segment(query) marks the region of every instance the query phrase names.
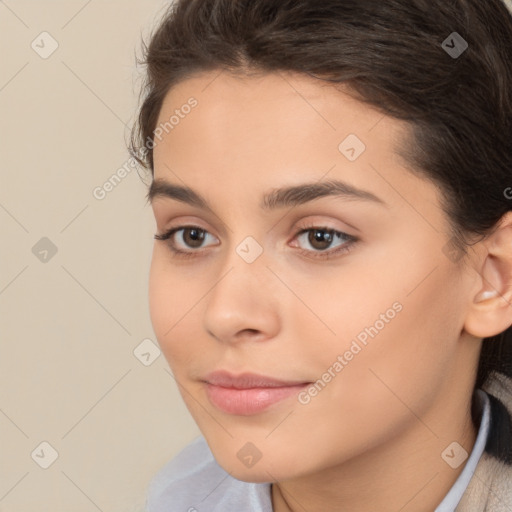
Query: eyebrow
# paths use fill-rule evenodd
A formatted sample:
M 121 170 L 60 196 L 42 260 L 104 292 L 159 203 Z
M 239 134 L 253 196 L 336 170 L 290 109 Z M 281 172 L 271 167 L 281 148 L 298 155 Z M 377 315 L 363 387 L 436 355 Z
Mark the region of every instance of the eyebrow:
M 280 208 L 297 206 L 323 197 L 332 196 L 342 197 L 346 199 L 372 202 L 386 207 L 390 206 L 386 202 L 369 191 L 361 189 L 342 181 L 335 180 L 307 183 L 275 189 L 264 196 L 260 204 L 260 208 L 268 211 Z M 156 179 L 151 184 L 147 194 L 148 201 L 152 203 L 155 198 L 160 197 L 170 198 L 179 201 L 198 207 L 213 214 L 213 209 L 203 197 L 192 189 L 186 186 L 173 184 L 161 179 Z

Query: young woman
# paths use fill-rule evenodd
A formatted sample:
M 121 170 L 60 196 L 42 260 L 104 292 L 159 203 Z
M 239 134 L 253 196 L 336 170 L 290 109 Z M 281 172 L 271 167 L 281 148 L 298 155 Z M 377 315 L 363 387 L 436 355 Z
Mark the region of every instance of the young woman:
M 504 0 L 179 0 L 170 6 L 143 53 L 147 71 L 142 107 L 132 134 L 129 150 L 152 175 L 148 193 L 157 223 L 150 279 L 150 311 L 155 333 L 189 410 L 203 434 L 158 472 L 148 490 L 147 511 L 406 512 L 503 512 L 512 510 L 512 19 Z

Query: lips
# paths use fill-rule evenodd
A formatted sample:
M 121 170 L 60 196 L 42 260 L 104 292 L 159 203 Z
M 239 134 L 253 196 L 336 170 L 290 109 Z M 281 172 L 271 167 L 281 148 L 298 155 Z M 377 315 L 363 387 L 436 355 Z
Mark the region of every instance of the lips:
M 306 384 L 309 382 L 303 381 L 284 381 L 265 376 L 252 373 L 245 373 L 235 376 L 226 371 L 221 370 L 213 372 L 207 375 L 203 380 L 213 385 L 228 388 L 244 389 L 257 388 L 267 388 L 288 387 Z
M 209 402 L 224 413 L 247 416 L 262 412 L 271 406 L 295 395 L 308 386 L 312 382 L 296 381 L 285 381 L 265 376 L 250 373 L 246 373 L 236 376 L 224 371 L 216 371 L 206 376 L 204 380 L 206 387 L 206 392 Z

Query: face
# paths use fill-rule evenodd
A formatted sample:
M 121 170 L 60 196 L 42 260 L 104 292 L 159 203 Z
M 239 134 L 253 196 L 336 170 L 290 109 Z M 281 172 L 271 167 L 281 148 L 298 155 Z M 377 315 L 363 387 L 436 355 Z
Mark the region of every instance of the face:
M 417 416 L 428 417 L 449 388 L 469 383 L 461 371 L 469 360 L 458 342 L 464 322 L 464 300 L 469 286 L 446 251 L 449 234 L 447 220 L 439 205 L 439 191 L 434 184 L 413 174 L 395 152 L 396 145 L 407 135 L 407 127 L 325 83 L 296 74 L 271 74 L 241 79 L 217 71 L 189 78 L 168 91 L 159 116 L 156 143 L 154 150 L 155 184 L 151 200 L 159 236 L 174 230 L 168 240 L 155 240 L 150 276 L 150 311 L 154 331 L 187 406 L 220 465 L 238 479 L 255 482 L 287 479 L 316 472 L 365 456 L 418 424 Z M 223 369 L 236 377 L 248 372 L 281 381 L 269 390 L 266 382 L 245 381 L 245 391 L 212 384 L 211 372 Z M 192 188 L 194 196 L 167 185 Z

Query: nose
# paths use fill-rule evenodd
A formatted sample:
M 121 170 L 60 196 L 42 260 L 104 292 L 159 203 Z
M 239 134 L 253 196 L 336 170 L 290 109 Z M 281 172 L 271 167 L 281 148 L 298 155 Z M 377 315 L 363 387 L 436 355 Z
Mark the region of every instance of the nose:
M 261 256 L 255 261 L 248 263 L 241 258 L 233 248 L 231 255 L 226 260 L 219 275 L 210 291 L 205 298 L 206 304 L 204 312 L 203 323 L 205 329 L 209 335 L 218 341 L 226 343 L 237 343 L 243 340 L 261 341 L 275 337 L 279 330 L 279 308 L 277 291 L 278 281 L 273 274 L 267 267 L 265 257 Z

